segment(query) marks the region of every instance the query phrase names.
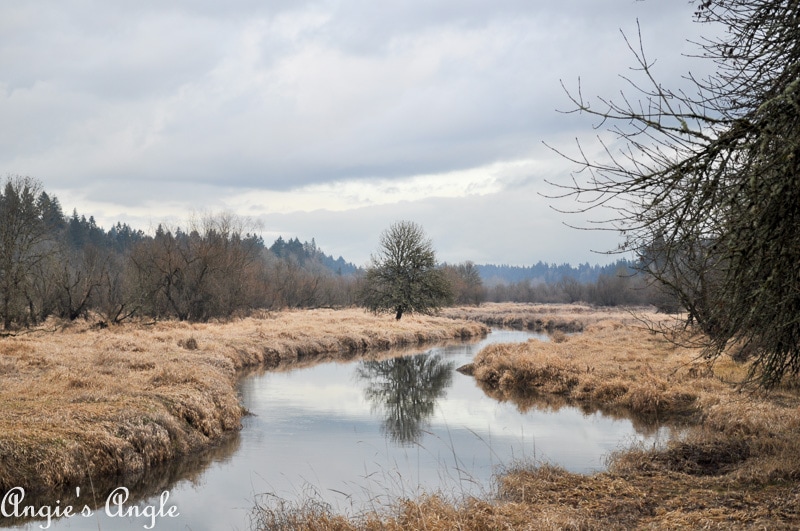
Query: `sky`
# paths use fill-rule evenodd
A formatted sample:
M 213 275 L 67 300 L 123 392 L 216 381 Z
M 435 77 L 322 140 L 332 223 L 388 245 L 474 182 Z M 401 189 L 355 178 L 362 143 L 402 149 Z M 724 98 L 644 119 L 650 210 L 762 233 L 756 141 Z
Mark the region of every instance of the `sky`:
M 702 26 L 693 20 L 694 5 L 686 0 L 491 0 L 294 0 L 136 0 L 33 0 L 0 2 L 0 174 L 36 177 L 47 192 L 58 197 L 67 215 L 75 209 L 107 229 L 118 221 L 149 232 L 160 223 L 183 227 L 195 216 L 227 212 L 239 216 L 270 243 L 279 236 L 315 242 L 325 252 L 363 266 L 377 249 L 380 233 L 400 219 L 419 223 L 431 239 L 440 261 L 528 265 L 536 263 L 609 263 L 621 257 L 610 252 L 622 241 L 616 232 L 575 229 L 607 217 L 607 213 L 563 213 L 580 207 L 572 198 L 560 199 L 553 183 L 568 183 L 577 168 L 547 146 L 575 153 L 578 138 L 590 154 L 598 153 L 596 121 L 589 116 L 559 112 L 572 108 L 562 85 L 574 91 L 580 82 L 584 96 L 618 97 L 635 62 L 621 33 L 635 40 L 640 27 L 643 45 L 656 73 L 668 86 L 709 66 L 693 57 Z

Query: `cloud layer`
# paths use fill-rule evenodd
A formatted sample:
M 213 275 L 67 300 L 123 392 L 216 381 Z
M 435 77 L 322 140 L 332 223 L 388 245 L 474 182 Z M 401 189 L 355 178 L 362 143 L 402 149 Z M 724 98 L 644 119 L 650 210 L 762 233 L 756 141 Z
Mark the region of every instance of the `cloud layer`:
M 562 224 L 583 222 L 558 215 L 538 193 L 548 193 L 543 180 L 567 178 L 571 167 L 540 144 L 544 140 L 557 146 L 577 136 L 592 138 L 591 121 L 557 111 L 569 107 L 559 80 L 574 88 L 580 75 L 585 94 L 615 95 L 632 62 L 619 29 L 635 39 L 638 18 L 645 44 L 665 80 L 680 83 L 679 76 L 698 64 L 681 55 L 701 28 L 692 22 L 692 4 L 624 0 L 559 2 L 503 1 L 308 1 L 304 2 L 120 1 L 34 1 L 0 6 L 0 172 L 35 176 L 60 197 L 65 207 L 94 215 L 101 224 L 122 220 L 142 228 L 166 218 L 183 219 L 193 210 L 229 210 L 263 221 L 265 233 L 315 237 L 325 250 L 358 262 L 365 260 L 380 231 L 397 218 L 421 222 L 446 260 L 507 263 L 546 261 L 607 261 L 588 250 L 614 248 L 615 236 L 569 230 Z

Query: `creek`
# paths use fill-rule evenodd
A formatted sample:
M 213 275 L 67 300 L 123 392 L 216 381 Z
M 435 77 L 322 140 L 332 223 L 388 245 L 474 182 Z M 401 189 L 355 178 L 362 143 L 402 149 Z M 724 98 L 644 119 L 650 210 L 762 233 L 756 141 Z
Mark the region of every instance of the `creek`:
M 524 331 L 496 330 L 478 342 L 433 347 L 421 352 L 380 355 L 379 359 L 326 363 L 305 368 L 265 372 L 244 377 L 240 384 L 241 401 L 251 414 L 243 419 L 243 429 L 234 439 L 195 459 L 195 464 L 182 463 L 162 476 L 150 477 L 130 512 L 120 506 L 98 506 L 91 516 L 76 515 L 53 521 L 48 529 L 249 529 L 250 513 L 256 502 L 313 500 L 330 505 L 334 510 L 351 514 L 370 509 L 381 509 L 398 497 L 440 491 L 451 497 L 491 494 L 493 474 L 518 462 L 551 463 L 582 474 L 602 470 L 609 454 L 635 443 L 657 444 L 668 435 L 662 430 L 640 428 L 629 420 L 585 412 L 573 407 L 520 409 L 510 402 L 500 402 L 486 395 L 472 378 L 454 370 L 472 360 L 477 352 L 492 342 L 547 341 L 547 336 Z M 38 529 L 46 523 L 39 521 L 24 524 L 29 529 Z

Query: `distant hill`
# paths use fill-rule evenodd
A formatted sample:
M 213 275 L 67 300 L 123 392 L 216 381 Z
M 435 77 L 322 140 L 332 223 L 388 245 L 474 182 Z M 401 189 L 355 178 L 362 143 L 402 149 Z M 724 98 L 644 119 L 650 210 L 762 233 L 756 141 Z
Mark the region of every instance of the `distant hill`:
M 280 258 L 292 258 L 302 266 L 309 264 L 316 261 L 323 266 L 335 274 L 344 276 L 353 275 L 359 272 L 359 268 L 353 264 L 347 261 L 341 256 L 336 258 L 321 251 L 316 245 L 314 237 L 311 242 L 302 242 L 297 238 L 290 239 L 287 241 L 280 237 L 268 248 L 274 255 Z
M 633 262 L 622 259 L 614 263 L 606 265 L 592 265 L 585 263 L 574 266 L 567 264 L 549 264 L 541 261 L 531 266 L 518 266 L 487 264 L 476 266 L 484 283 L 489 286 L 504 283 L 508 284 L 528 281 L 534 284 L 554 284 L 566 277 L 574 279 L 581 283 L 595 283 L 600 275 L 614 275 L 619 268 L 629 269 L 633 267 Z

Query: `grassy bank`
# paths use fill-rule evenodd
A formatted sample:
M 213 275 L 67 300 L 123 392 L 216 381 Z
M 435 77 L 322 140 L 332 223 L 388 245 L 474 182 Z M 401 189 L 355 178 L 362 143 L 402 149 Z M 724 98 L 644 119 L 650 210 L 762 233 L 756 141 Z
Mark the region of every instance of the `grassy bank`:
M 585 327 L 601 320 L 614 319 L 625 323 L 636 319 L 630 309 L 622 308 L 596 308 L 581 304 L 542 304 L 520 303 L 485 303 L 479 306 L 472 306 L 445 308 L 440 315 L 456 319 L 464 319 L 477 321 L 493 327 L 503 327 L 551 333 L 558 332 L 572 333 L 583 331 Z
M 789 384 L 767 395 L 738 387 L 735 382 L 745 376 L 747 368 L 721 358 L 713 367 L 697 357 L 698 351 L 676 346 L 646 328 L 629 313 L 592 313 L 587 310 L 580 335 L 556 334 L 552 342 L 531 341 L 520 345 L 492 345 L 477 355 L 471 369 L 478 383 L 497 399 L 511 401 L 521 409 L 573 406 L 627 416 L 651 425 L 666 420 L 679 426 L 673 439 L 662 448 L 635 448 L 612 455 L 608 471 L 583 477 L 543 463 L 512 465 L 498 477 L 495 495 L 482 499 L 454 499 L 444 493 L 417 499 L 402 500 L 384 513 L 345 518 L 312 503 L 257 508 L 254 527 L 265 529 L 364 530 L 443 529 L 795 529 L 800 527 L 800 393 Z M 534 311 L 557 322 L 580 314 L 580 309 L 538 308 Z M 531 315 L 534 308 L 516 307 L 516 311 Z M 651 314 L 644 317 L 656 320 L 664 317 Z
M 83 322 L 64 328 L 49 322 L 43 331 L 0 338 L 0 493 L 18 485 L 29 490 L 51 489 L 68 484 L 87 485 L 87 479 L 142 473 L 157 464 L 212 446 L 239 428 L 244 412 L 237 399 L 236 378 L 250 367 L 280 368 L 315 361 L 347 359 L 395 347 L 485 335 L 487 328 L 477 323 L 442 318 L 409 316 L 398 322 L 387 316 L 377 317 L 356 309 L 267 313 L 227 323 L 192 324 L 177 322 L 126 325 L 98 330 Z

